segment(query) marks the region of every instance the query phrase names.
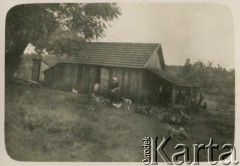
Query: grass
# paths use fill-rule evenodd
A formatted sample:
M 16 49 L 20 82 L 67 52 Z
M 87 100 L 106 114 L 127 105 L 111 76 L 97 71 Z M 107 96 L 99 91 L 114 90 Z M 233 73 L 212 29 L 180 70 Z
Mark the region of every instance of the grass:
M 108 161 L 141 162 L 143 153 L 142 142 L 142 138 L 146 136 L 157 136 L 161 139 L 163 136 L 167 137 L 167 123 L 157 120 L 154 115 L 145 115 L 134 112 L 132 108 L 129 112 L 122 109 L 116 109 L 101 105 L 102 104 L 91 103 L 86 95 L 43 88 L 36 88 L 20 85 L 9 85 L 6 87 L 5 124 L 5 139 L 7 152 L 13 159 L 23 161 Z M 191 147 L 193 143 L 208 143 L 210 137 L 213 138 L 215 143 L 223 144 L 224 143 L 233 143 L 233 132 L 230 136 L 223 133 L 216 133 L 216 127 L 227 125 L 232 132 L 234 128 L 234 116 L 229 116 L 226 121 L 226 115 L 221 116 L 219 113 L 211 116 L 205 117 L 195 114 L 193 124 L 189 126 L 188 132 L 193 140 L 182 140 L 182 143 L 186 143 Z M 180 141 L 173 139 L 166 149 L 167 153 L 171 154 L 175 152 L 174 145 Z M 159 115 L 163 111 L 160 107 L 156 107 L 155 110 Z M 94 104 L 94 110 L 90 111 L 87 107 Z M 201 160 L 206 160 L 205 155 Z

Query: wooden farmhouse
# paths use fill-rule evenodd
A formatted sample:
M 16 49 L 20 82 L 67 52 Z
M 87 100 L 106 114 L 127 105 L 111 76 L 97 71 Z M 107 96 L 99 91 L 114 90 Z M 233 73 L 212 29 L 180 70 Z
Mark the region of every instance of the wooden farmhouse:
M 92 92 L 94 84 L 99 81 L 100 85 L 100 93 L 104 94 L 108 92 L 111 81 L 113 77 L 117 77 L 120 87 L 120 94 L 126 98 L 129 98 L 139 100 L 146 97 L 158 99 L 159 87 L 162 86 L 168 90 L 165 95 L 174 105 L 176 101 L 177 89 L 184 89 L 189 91 L 195 88 L 189 85 L 181 79 L 174 76 L 166 70 L 162 49 L 160 44 L 150 43 L 101 43 L 97 42 L 95 43 L 87 43 L 85 49 L 80 52 L 78 56 L 69 56 L 58 63 L 52 66 L 44 71 L 45 78 L 44 79 L 44 84 L 48 87 L 57 89 L 68 90 L 70 91 L 73 87 L 80 93 L 84 93 L 88 94 Z

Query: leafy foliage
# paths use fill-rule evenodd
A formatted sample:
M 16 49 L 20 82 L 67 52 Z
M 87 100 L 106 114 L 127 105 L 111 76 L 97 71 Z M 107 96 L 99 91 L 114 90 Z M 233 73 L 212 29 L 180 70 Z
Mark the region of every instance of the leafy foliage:
M 184 67 L 182 68 L 181 77 L 183 77 L 187 80 L 194 85 L 201 87 L 206 94 L 212 94 L 220 96 L 224 96 L 225 100 L 226 98 L 230 99 L 232 103 L 234 103 L 235 77 L 235 71 L 233 70 L 228 71 L 224 68 L 219 65 L 215 66 L 213 66 L 213 62 L 209 62 L 205 63 L 201 61 L 199 61 L 192 63 L 191 64 L 190 59 L 187 59 Z
M 96 39 L 104 35 L 104 31 L 107 27 L 107 23 L 117 18 L 121 13 L 117 5 L 113 3 L 100 3 L 94 4 L 90 3 L 82 4 L 26 4 L 13 7 L 8 13 L 6 19 L 6 75 L 11 77 L 19 66 L 20 62 L 20 57 L 27 46 L 30 43 L 37 47 L 37 51 L 40 52 L 45 49 L 48 51 L 52 51 L 58 53 L 65 53 L 70 50 L 70 54 L 78 51 L 76 50 L 83 47 L 79 46 L 87 40 Z

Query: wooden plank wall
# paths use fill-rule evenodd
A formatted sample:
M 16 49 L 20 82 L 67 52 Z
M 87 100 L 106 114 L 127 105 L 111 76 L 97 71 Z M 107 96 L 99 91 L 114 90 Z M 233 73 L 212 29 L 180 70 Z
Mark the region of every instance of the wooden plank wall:
M 128 70 L 124 70 L 124 79 L 122 87 L 123 85 L 124 87 L 122 90 L 123 94 L 128 94 L 129 93 L 130 85 L 130 71 Z
M 97 77 L 98 71 L 97 72 L 98 68 L 94 66 L 91 66 L 90 68 L 89 83 L 88 93 L 91 93 L 93 90 L 94 84 L 96 83 L 98 76 Z
M 41 61 L 39 60 L 33 60 L 32 73 L 32 77 L 30 78 L 34 81 L 38 82 L 39 81 L 40 71 L 41 65 Z
M 78 69 L 78 66 L 74 64 L 59 64 L 55 66 L 52 69 L 48 70 L 45 74 L 45 84 L 49 87 L 56 89 L 68 90 L 69 91 L 71 90 L 74 85 L 75 87 Z
M 172 84 L 171 84 L 162 78 L 159 77 L 149 71 L 145 71 L 143 72 L 142 81 L 142 86 L 144 90 L 143 94 L 149 98 L 149 99 L 153 101 L 158 99 L 159 91 L 160 84 L 161 85 L 165 87 L 163 88 L 168 88 L 166 87 L 172 88 Z M 169 95 L 171 95 L 170 93 Z
M 80 93 L 90 93 L 92 90 L 97 78 L 98 70 L 102 71 L 104 71 L 100 69 L 105 69 L 110 72 L 107 72 L 109 76 L 103 75 L 105 76 L 102 75 L 102 77 L 106 77 L 108 78 L 108 85 L 105 85 L 101 90 L 101 81 L 100 84 L 100 93 L 104 93 L 108 92 L 113 77 L 117 77 L 120 87 L 120 95 L 125 97 L 128 98 L 140 98 L 140 96 L 144 94 L 142 90 L 142 82 L 141 84 L 142 78 L 142 71 L 144 70 L 136 69 L 121 68 L 109 67 L 101 67 L 90 65 L 79 65 L 78 67 L 78 71 L 76 84 Z M 106 72 L 101 72 L 100 74 L 106 74 Z M 107 86 L 109 87 L 104 87 Z
M 63 85 L 62 83 L 64 79 L 63 77 L 64 69 L 65 71 L 65 66 L 61 64 L 59 65 L 58 65 L 53 68 L 53 71 L 52 75 L 53 73 L 53 78 L 52 87 L 57 89 L 61 89 Z
M 76 88 L 79 92 L 80 93 L 91 93 L 94 85 L 97 80 L 98 68 L 97 66 L 85 65 L 78 65 L 76 77 L 75 81 L 76 80 L 75 84 Z
M 86 65 L 66 64 L 60 64 L 47 71 L 45 75 L 45 83 L 49 86 L 53 88 L 67 90 L 71 90 L 73 86 L 81 93 L 91 93 L 96 80 L 98 73 L 99 69 L 101 72 L 101 67 L 92 65 Z M 120 97 L 125 96 L 123 97 L 129 98 L 135 100 L 139 99 L 142 96 L 146 94 L 144 84 L 142 83 L 143 79 L 143 69 L 118 68 L 116 67 L 102 67 L 108 70 L 108 87 L 105 92 L 109 90 L 109 87 L 113 77 L 117 77 L 119 82 L 120 88 Z M 101 87 L 101 81 L 100 83 L 100 89 Z
M 41 60 L 40 71 L 39 81 L 44 82 L 44 78 L 45 79 L 43 71 L 44 71 L 50 67 L 42 61 Z
M 112 74 L 109 68 L 100 68 L 100 93 L 106 93 L 108 91 L 110 83 L 112 82 L 110 82 L 111 74 Z
M 141 94 L 142 94 L 141 91 L 142 88 L 140 83 L 142 79 L 142 70 L 138 69 L 119 68 L 118 68 L 112 68 L 112 77 L 109 78 L 116 77 L 117 76 L 120 87 L 120 95 L 126 98 L 130 98 L 134 99 L 136 98 L 140 98 Z
M 77 85 L 76 84 L 77 72 L 78 66 L 75 64 L 65 64 L 64 67 L 64 72 L 62 74 L 62 88 L 65 90 L 71 90 L 73 86 Z
M 47 71 L 43 74 L 45 75 L 44 81 L 44 85 L 48 87 L 51 87 L 52 89 L 53 77 L 53 69 L 51 69 Z
M 88 93 L 89 91 L 89 81 L 90 75 L 89 77 L 90 73 L 90 68 L 88 66 L 82 65 L 81 67 L 81 71 L 77 71 L 80 72 L 81 72 L 81 76 L 79 80 L 80 81 L 76 83 L 80 88 L 78 89 L 80 93 Z
M 59 89 L 71 91 L 73 85 L 80 93 L 84 93 L 88 94 L 92 92 L 94 84 L 99 78 L 103 77 L 108 80 L 105 81 L 106 85 L 105 89 L 101 91 L 101 81 L 100 84 L 100 92 L 104 93 L 108 92 L 113 77 L 117 77 L 120 87 L 120 97 L 128 98 L 134 101 L 139 101 L 142 97 L 146 97 L 150 98 L 157 99 L 160 85 L 172 88 L 172 84 L 171 84 L 165 80 L 158 77 L 152 73 L 143 69 L 118 68 L 116 67 L 103 67 L 91 65 L 66 64 L 59 64 L 46 71 L 45 76 L 45 82 L 44 82 L 47 86 L 55 89 Z M 103 68 L 106 72 L 99 73 Z M 99 76 L 100 75 L 105 73 L 105 75 Z M 169 95 L 171 96 L 170 91 Z M 171 100 L 174 102 L 174 99 Z

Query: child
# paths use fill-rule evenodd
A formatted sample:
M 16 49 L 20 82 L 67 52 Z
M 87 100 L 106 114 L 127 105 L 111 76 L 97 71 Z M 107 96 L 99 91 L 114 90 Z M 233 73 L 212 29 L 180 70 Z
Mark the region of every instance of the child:
M 95 97 L 96 97 L 97 93 L 98 94 L 100 86 L 99 82 L 98 81 L 94 84 L 92 96 Z

